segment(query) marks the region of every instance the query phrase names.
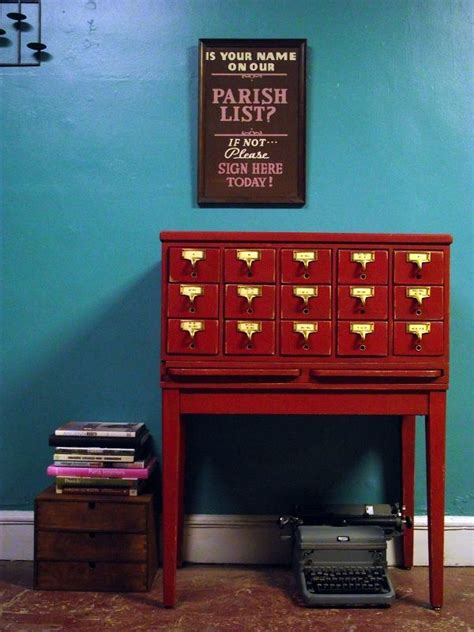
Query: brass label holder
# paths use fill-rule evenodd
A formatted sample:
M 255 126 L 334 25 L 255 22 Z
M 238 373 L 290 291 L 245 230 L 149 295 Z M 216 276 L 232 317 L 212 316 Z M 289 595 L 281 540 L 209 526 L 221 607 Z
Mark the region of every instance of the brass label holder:
M 364 307 L 366 303 L 367 298 L 372 298 L 375 294 L 375 287 L 373 286 L 362 287 L 358 286 L 350 286 L 350 295 L 351 297 L 359 299 Z
M 423 265 L 431 261 L 431 252 L 421 252 L 408 252 L 406 256 L 407 262 L 416 264 L 418 269 L 421 270 Z
M 310 335 L 318 332 L 318 322 L 293 322 L 293 330 L 294 332 L 302 335 L 304 339 L 305 343 L 307 343 Z
M 303 264 L 307 271 L 310 263 L 318 260 L 318 251 L 293 251 L 293 260 Z
M 251 270 L 254 262 L 260 260 L 261 256 L 260 251 L 256 250 L 237 250 L 237 259 L 246 263 L 249 273 Z
M 356 322 L 356 323 L 350 322 L 350 332 L 359 335 L 364 342 L 367 335 L 374 332 L 375 326 L 373 322 L 360 323 Z
M 406 296 L 417 301 L 417 303 L 421 306 L 424 299 L 430 297 L 431 293 L 431 287 L 419 287 L 408 287 L 406 290 Z
M 407 323 L 406 328 L 406 332 L 412 334 L 416 336 L 418 340 L 422 340 L 423 335 L 429 334 L 431 330 L 431 323 L 427 322 L 417 322 L 415 323 Z
M 181 320 L 180 323 L 180 330 L 185 331 L 190 335 L 193 341 L 197 332 L 205 330 L 205 324 L 203 321 L 199 321 Z
M 186 296 L 189 300 L 192 305 L 196 297 L 204 295 L 204 287 L 200 286 L 184 285 L 180 285 L 180 295 Z
M 258 286 L 237 286 L 237 292 L 238 296 L 246 299 L 250 307 L 252 302 L 255 297 L 260 297 L 262 294 L 262 288 Z
M 261 332 L 262 326 L 261 322 L 242 321 L 238 321 L 237 326 L 237 330 L 242 333 L 244 333 L 247 337 L 249 342 L 253 341 L 252 340 L 252 336 L 256 333 Z
M 370 251 L 368 252 L 351 252 L 351 261 L 355 262 L 362 266 L 363 270 L 366 270 L 367 264 L 375 261 L 375 251 Z
M 182 259 L 189 261 L 193 269 L 196 265 L 199 261 L 206 259 L 206 254 L 204 250 L 183 249 L 181 253 Z
M 312 287 L 305 286 L 301 287 L 293 287 L 293 294 L 294 296 L 302 299 L 305 305 L 308 305 L 309 299 L 313 298 L 318 296 L 318 287 L 316 286 Z

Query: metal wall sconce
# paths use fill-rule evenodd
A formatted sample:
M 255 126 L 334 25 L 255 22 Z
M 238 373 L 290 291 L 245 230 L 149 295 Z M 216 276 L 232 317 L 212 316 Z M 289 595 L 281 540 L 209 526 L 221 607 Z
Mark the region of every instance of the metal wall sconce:
M 41 0 L 0 0 L 0 66 L 39 66 L 42 61 L 46 61 L 50 56 L 44 52 L 46 45 L 41 42 Z

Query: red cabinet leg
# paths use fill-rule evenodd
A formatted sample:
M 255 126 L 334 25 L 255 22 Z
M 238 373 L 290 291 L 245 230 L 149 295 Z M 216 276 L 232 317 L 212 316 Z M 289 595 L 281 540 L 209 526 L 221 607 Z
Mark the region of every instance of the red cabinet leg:
M 404 507 L 404 514 L 413 519 L 414 513 L 414 489 L 415 467 L 415 450 L 416 418 L 414 415 L 407 415 L 402 417 L 401 432 L 402 466 L 402 503 Z M 403 537 L 403 564 L 404 568 L 409 569 L 413 566 L 413 554 L 414 532 L 413 527 L 405 530 Z
M 177 564 L 179 568 L 183 565 L 183 544 L 184 522 L 184 489 L 185 479 L 184 475 L 185 465 L 185 424 L 181 417 L 180 431 L 181 435 L 180 462 L 180 468 L 178 508 L 178 541 Z
M 426 446 L 428 518 L 430 593 L 430 601 L 433 608 L 441 608 L 443 601 L 444 526 L 445 471 L 445 434 L 446 392 L 431 392 L 429 398 L 429 413 L 426 418 Z
M 180 506 L 181 495 L 180 491 L 182 476 L 182 465 L 181 461 L 182 449 L 181 422 L 179 402 L 179 390 L 163 390 L 162 436 L 163 482 L 162 488 L 163 516 L 162 526 L 163 530 L 163 602 L 166 607 L 174 607 L 176 600 L 176 576 Z

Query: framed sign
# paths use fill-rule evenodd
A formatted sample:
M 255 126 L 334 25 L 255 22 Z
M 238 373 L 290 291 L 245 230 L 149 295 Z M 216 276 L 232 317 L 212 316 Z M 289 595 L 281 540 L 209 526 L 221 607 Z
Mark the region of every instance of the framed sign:
M 199 205 L 245 205 L 302 206 L 305 201 L 305 64 L 306 40 L 258 40 L 202 39 L 200 43 L 198 201 Z

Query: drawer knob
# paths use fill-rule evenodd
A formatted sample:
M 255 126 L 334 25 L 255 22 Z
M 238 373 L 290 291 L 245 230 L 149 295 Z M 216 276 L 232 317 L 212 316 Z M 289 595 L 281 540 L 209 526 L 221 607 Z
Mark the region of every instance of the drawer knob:
M 366 271 L 367 264 L 375 261 L 375 251 L 370 251 L 368 252 L 351 252 L 351 261 L 355 262 L 361 266 Z
M 375 294 L 375 289 L 372 285 L 367 287 L 350 287 L 350 295 L 351 297 L 359 299 L 364 307 L 366 303 L 367 298 L 373 297 Z
M 310 335 L 318 332 L 318 322 L 293 322 L 293 331 L 303 336 L 305 344 L 307 343 Z
M 303 299 L 304 305 L 308 305 L 309 299 L 318 296 L 318 287 L 293 287 L 293 296 Z
M 375 326 L 373 322 L 361 323 L 356 323 L 350 322 L 350 332 L 359 335 L 364 342 L 367 335 L 374 332 Z
M 416 336 L 418 340 L 422 340 L 423 335 L 430 333 L 431 327 L 431 323 L 427 322 L 418 322 L 416 323 L 407 323 L 406 328 L 406 333 L 412 334 Z
M 257 286 L 238 286 L 237 291 L 238 296 L 246 299 L 250 307 L 252 302 L 255 297 L 260 297 L 262 294 L 262 288 Z
M 194 269 L 197 263 L 202 260 L 206 258 L 206 254 L 204 250 L 197 250 L 183 249 L 181 255 L 182 258 L 190 262 L 193 269 Z
M 421 307 L 423 299 L 430 297 L 431 291 L 431 287 L 410 287 L 406 289 L 406 296 L 413 299 L 417 301 L 417 302 Z
M 253 263 L 261 259 L 260 251 L 256 250 L 237 250 L 237 259 L 246 263 L 249 274 L 251 273 Z
M 318 251 L 293 251 L 293 260 L 303 264 L 307 271 L 311 262 L 317 261 L 318 257 Z
M 247 337 L 250 344 L 252 340 L 252 336 L 256 333 L 261 332 L 262 326 L 260 322 L 239 321 L 237 324 L 237 330 L 242 333 L 244 333 Z
M 419 271 L 421 271 L 424 264 L 431 261 L 431 252 L 408 252 L 406 256 L 407 262 L 412 263 L 416 265 Z
M 180 285 L 180 294 L 187 297 L 192 305 L 196 297 L 204 295 L 204 287 L 200 286 Z
M 185 331 L 190 335 L 193 341 L 197 332 L 205 330 L 205 323 L 202 321 L 196 321 L 180 320 L 180 330 Z

